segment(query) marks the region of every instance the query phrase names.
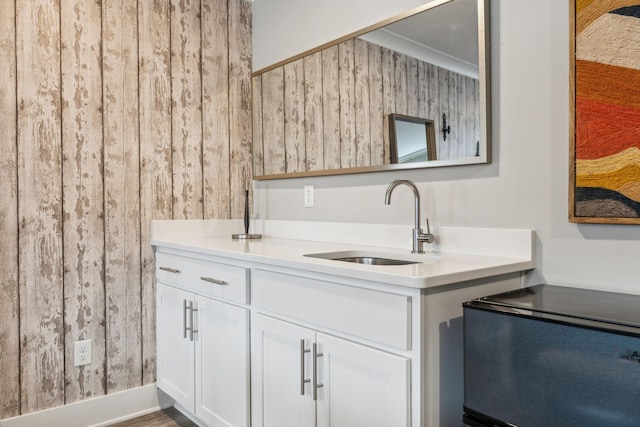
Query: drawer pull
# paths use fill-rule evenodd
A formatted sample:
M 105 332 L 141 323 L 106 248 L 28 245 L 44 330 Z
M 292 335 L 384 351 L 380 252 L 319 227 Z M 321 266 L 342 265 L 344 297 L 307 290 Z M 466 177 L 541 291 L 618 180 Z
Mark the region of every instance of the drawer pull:
M 160 266 L 159 269 L 165 271 L 172 273 L 180 273 L 180 270 L 169 267 L 166 267 Z
M 205 276 L 199 278 L 201 279 L 201 280 L 219 285 L 227 285 L 228 283 L 224 281 L 208 277 L 203 277 Z
M 313 342 L 313 401 L 317 400 L 317 389 L 323 387 L 322 383 L 318 383 L 318 371 L 317 367 L 318 363 L 318 358 L 323 356 L 323 353 L 319 353 L 317 350 L 317 344 Z
M 301 395 L 305 395 L 305 384 L 310 382 L 311 380 L 305 378 L 305 353 L 309 353 L 311 349 L 305 349 L 305 343 L 304 339 L 300 339 L 300 359 L 301 369 L 300 373 L 301 383 Z

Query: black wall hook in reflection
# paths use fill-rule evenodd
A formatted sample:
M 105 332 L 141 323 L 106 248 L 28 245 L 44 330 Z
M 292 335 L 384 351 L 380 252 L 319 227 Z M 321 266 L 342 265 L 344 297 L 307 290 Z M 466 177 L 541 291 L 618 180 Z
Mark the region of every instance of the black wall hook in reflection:
M 448 135 L 451 131 L 450 126 L 447 126 L 446 115 L 446 113 L 443 113 L 442 124 L 442 130 L 443 138 L 446 142 L 447 133 Z

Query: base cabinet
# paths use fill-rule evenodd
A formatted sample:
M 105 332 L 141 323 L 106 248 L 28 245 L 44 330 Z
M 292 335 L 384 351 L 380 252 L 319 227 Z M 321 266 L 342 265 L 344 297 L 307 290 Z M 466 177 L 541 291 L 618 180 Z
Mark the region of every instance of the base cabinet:
M 189 414 L 210 427 L 462 427 L 463 383 L 462 338 L 462 302 L 520 287 L 520 272 L 423 289 L 390 285 L 383 282 L 351 278 L 168 248 L 159 248 L 156 255 L 157 313 L 157 384 Z
M 256 314 L 252 320 L 252 406 L 254 427 L 355 427 L 359 426 L 376 427 L 401 427 L 409 425 L 410 402 L 410 361 L 406 358 L 362 345 L 264 315 Z
M 157 318 L 157 382 L 159 387 L 173 398 L 180 405 L 185 408 L 193 408 L 195 403 L 195 347 L 193 342 L 188 339 L 186 332 L 186 322 L 187 312 L 184 304 L 193 298 L 193 294 L 189 292 L 169 286 L 158 284 L 156 296 L 157 306 L 156 312 Z
M 157 386 L 172 397 L 183 408 L 211 427 L 225 426 L 242 427 L 249 426 L 249 373 L 248 346 L 249 310 L 167 285 L 158 282 L 157 287 Z

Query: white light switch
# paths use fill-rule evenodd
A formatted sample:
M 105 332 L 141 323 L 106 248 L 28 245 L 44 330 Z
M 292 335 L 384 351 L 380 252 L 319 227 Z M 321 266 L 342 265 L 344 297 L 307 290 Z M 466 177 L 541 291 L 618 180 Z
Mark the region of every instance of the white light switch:
M 304 207 L 314 207 L 314 186 L 312 185 L 304 185 Z

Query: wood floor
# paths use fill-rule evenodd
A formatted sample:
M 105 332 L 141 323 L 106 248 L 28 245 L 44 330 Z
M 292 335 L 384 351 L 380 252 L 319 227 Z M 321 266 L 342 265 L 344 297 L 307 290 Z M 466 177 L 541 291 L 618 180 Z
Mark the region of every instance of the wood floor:
M 166 409 L 129 420 L 110 425 L 110 427 L 196 427 L 198 426 L 176 409 L 171 407 Z

